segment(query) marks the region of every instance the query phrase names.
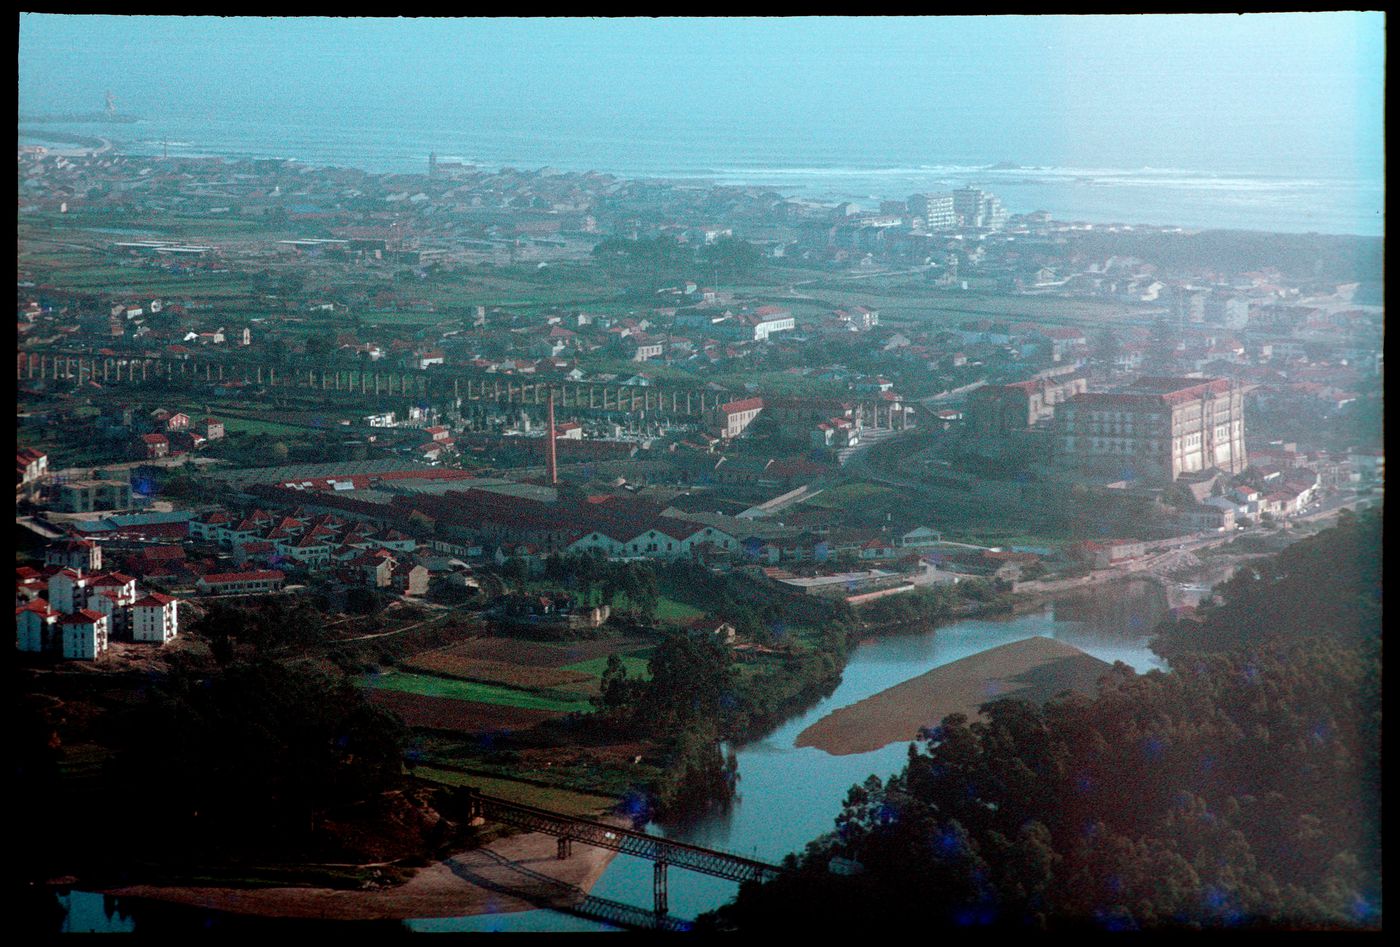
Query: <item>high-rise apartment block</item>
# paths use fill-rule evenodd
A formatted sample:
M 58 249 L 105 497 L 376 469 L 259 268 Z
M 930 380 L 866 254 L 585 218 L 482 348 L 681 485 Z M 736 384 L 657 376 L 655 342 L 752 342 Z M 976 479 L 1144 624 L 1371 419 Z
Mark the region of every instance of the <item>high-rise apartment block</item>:
M 949 193 L 925 193 L 911 195 L 906 202 L 909 212 L 913 216 L 923 219 L 926 230 L 935 231 L 954 229 L 957 225 L 957 217 L 955 212 L 953 195 Z
M 1005 225 L 1009 214 L 998 198 L 977 188 L 970 186 L 953 190 L 952 195 L 955 215 L 961 226 L 970 228 L 999 229 Z

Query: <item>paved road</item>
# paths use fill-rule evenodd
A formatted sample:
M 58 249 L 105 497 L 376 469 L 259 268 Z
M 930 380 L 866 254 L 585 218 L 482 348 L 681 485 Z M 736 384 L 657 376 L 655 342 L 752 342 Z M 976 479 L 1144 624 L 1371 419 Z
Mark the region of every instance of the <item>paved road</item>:
M 923 273 L 931 268 L 928 266 L 921 266 L 909 270 L 891 271 L 880 271 L 839 276 L 835 275 L 829 278 L 818 278 L 795 282 L 788 286 L 788 297 L 806 300 L 813 300 L 817 298 L 797 291 L 797 286 L 805 286 L 821 282 L 842 282 L 886 276 L 890 277 Z

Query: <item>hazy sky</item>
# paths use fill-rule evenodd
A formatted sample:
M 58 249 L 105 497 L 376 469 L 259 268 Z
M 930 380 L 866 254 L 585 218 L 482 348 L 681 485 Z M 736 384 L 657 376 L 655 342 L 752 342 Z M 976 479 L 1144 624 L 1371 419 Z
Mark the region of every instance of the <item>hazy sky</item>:
M 970 154 L 1035 163 L 1210 166 L 1260 170 L 1338 168 L 1379 175 L 1383 159 L 1384 16 L 1380 13 L 871 18 L 458 20 L 192 18 L 21 15 L 19 76 L 21 113 L 98 110 L 107 88 L 135 115 L 256 115 L 291 123 L 332 113 L 368 127 L 446 120 L 554 125 L 565 135 L 616 134 L 619 128 L 864 139 L 877 148 L 926 140 Z

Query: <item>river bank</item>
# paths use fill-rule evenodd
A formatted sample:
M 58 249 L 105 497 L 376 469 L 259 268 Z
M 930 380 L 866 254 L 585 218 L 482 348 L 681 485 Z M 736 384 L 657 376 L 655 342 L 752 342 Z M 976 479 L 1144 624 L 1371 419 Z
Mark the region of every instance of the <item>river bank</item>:
M 121 898 L 139 898 L 256 917 L 354 921 L 457 917 L 518 912 L 539 908 L 541 901 L 564 908 L 556 889 L 527 876 L 533 871 L 577 889 L 580 897 L 591 890 L 616 853 L 589 845 L 575 845 L 569 858 L 558 860 L 556 838 L 539 833 L 526 833 L 500 839 L 478 849 L 464 851 L 420 869 L 405 883 L 380 890 L 349 890 L 295 886 L 248 889 L 212 886 L 131 885 L 105 889 L 102 893 Z M 603 818 L 620 826 L 630 825 L 626 820 Z M 521 893 L 519 897 L 504 892 L 511 890 Z
M 798 747 L 814 747 L 836 756 L 869 752 L 897 742 L 913 741 L 921 728 L 935 726 L 949 714 L 960 713 L 974 719 L 981 704 L 1002 698 L 1015 698 L 1040 703 L 1066 690 L 1092 694 L 1098 680 L 1112 665 L 1065 643 L 1039 636 L 991 648 L 939 667 L 831 713 L 801 732 L 794 743 Z

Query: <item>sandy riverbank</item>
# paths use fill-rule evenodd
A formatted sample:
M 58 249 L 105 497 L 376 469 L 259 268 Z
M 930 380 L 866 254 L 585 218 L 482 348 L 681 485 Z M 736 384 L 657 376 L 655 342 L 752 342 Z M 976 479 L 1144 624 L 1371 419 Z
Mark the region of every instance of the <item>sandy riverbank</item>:
M 990 649 L 937 668 L 827 715 L 797 736 L 796 747 L 812 746 L 837 756 L 873 751 L 891 743 L 912 741 L 921 727 L 936 725 L 950 713 L 962 713 L 975 718 L 980 704 L 1006 696 L 1042 702 L 1068 689 L 1093 694 L 1097 680 L 1110 669 L 1110 665 L 1067 644 L 1045 637 L 1035 637 Z
M 544 885 L 509 867 L 515 864 L 588 892 L 616 853 L 584 844 L 574 844 L 570 858 L 558 861 L 556 838 L 533 832 L 502 839 L 482 849 L 463 852 L 419 870 L 409 881 L 389 889 L 364 891 L 295 887 L 250 889 L 137 885 L 109 889 L 105 893 L 121 897 L 147 898 L 203 908 L 264 917 L 303 918 L 353 921 L 445 917 L 514 912 L 535 909 L 540 905 L 503 893 L 502 889 L 542 892 Z

